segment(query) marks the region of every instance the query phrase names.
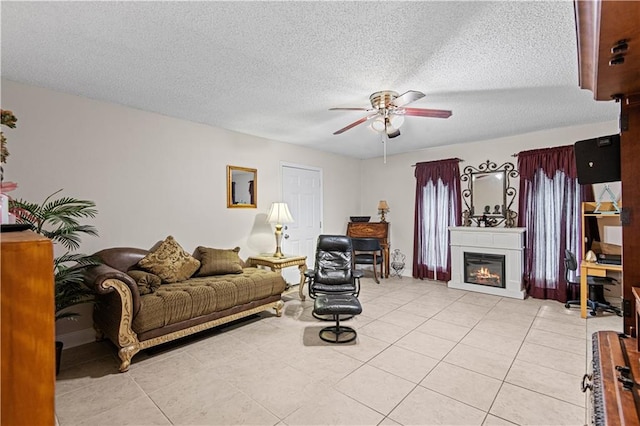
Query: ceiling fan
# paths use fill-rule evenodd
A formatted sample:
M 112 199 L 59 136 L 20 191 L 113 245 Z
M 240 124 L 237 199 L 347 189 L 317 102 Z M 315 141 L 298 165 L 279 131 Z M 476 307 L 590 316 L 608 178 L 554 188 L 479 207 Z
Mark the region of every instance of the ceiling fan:
M 393 138 L 400 135 L 399 127 L 401 126 L 404 120 L 404 116 L 413 116 L 439 118 L 447 118 L 451 116 L 452 112 L 448 110 L 427 109 L 417 108 L 407 108 L 405 106 L 424 97 L 425 93 L 410 90 L 400 95 L 394 91 L 387 90 L 374 93 L 370 95 L 371 108 L 330 108 L 330 110 L 353 110 L 372 111 L 372 113 L 358 120 L 335 132 L 332 134 L 337 135 L 372 119 L 372 129 L 382 132 L 384 131 L 389 138 Z

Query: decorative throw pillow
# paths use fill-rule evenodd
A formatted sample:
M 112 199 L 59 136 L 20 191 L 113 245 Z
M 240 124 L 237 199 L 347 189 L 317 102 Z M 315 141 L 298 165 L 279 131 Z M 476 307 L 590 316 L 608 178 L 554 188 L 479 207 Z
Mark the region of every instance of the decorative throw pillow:
M 161 278 L 156 275 L 149 272 L 144 271 L 140 270 L 131 270 L 127 272 L 130 277 L 134 279 L 138 285 L 139 294 L 142 295 L 149 294 L 155 292 L 160 286 L 162 282 Z
M 175 240 L 172 236 L 168 236 L 156 249 L 148 254 L 137 263 L 139 267 L 160 277 L 163 283 L 172 283 L 185 280 L 192 276 L 195 271 L 200 267 L 200 262 L 186 252 Z
M 193 255 L 200 260 L 201 266 L 196 275 L 197 277 L 235 273 L 242 273 L 243 267 L 243 263 L 238 254 L 240 250 L 239 246 L 233 249 L 218 249 L 199 246 Z

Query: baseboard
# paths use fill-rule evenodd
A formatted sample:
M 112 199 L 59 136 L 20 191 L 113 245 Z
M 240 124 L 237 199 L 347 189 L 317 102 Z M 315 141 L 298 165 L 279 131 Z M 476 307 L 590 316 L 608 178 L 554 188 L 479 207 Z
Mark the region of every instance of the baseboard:
M 64 349 L 79 346 L 85 344 L 94 342 L 96 334 L 94 328 L 88 328 L 64 334 L 57 335 L 56 338 L 57 341 L 62 341 L 64 345 Z

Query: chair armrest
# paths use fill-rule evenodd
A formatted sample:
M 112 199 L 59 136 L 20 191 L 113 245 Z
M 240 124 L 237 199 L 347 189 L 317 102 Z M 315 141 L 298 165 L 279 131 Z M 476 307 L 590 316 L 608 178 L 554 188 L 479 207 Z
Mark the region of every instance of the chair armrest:
M 307 278 L 311 278 L 315 276 L 316 272 L 316 270 L 308 269 L 306 271 L 305 269 L 304 276 Z
M 137 283 L 127 274 L 119 270 L 105 264 L 101 264 L 97 266 L 89 268 L 84 271 L 84 279 L 85 285 L 99 295 L 104 295 L 115 291 L 113 287 L 106 287 L 102 285 L 106 280 L 115 279 L 125 283 L 131 294 L 133 311 L 133 315 L 135 316 L 139 310 L 140 306 L 140 296 Z
M 364 276 L 364 272 L 363 270 L 355 269 L 352 272 L 353 277 L 358 279 L 363 277 Z

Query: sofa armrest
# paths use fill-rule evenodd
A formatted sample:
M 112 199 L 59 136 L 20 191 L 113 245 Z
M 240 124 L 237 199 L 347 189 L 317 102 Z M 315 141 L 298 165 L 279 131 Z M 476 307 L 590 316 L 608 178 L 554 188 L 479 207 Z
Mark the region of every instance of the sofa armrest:
M 119 270 L 105 264 L 103 264 L 87 269 L 84 274 L 85 285 L 99 295 L 107 294 L 115 291 L 113 287 L 101 285 L 107 280 L 112 279 L 116 279 L 125 283 L 131 295 L 133 311 L 133 316 L 136 316 L 140 308 L 140 296 L 137 283 L 127 274 Z

